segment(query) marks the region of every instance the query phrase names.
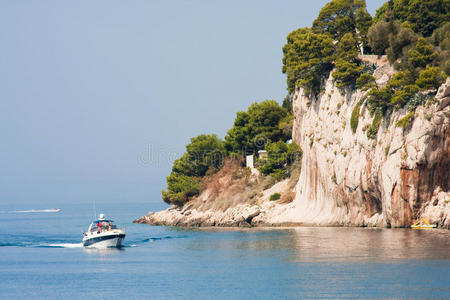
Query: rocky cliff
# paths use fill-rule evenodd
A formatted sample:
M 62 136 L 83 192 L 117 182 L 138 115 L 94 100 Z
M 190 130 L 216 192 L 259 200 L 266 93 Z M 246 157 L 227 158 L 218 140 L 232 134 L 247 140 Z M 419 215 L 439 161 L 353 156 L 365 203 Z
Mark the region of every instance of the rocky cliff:
M 309 99 L 300 88 L 295 95 L 294 110 L 295 117 L 293 137 L 304 151 L 302 172 L 296 189 L 295 208 L 297 218 L 303 221 L 324 224 L 393 226 L 397 227 L 408 226 L 421 217 L 427 217 L 430 221 L 448 227 L 450 223 L 450 106 L 450 79 L 441 87 L 435 99 L 423 104 L 416 109 L 412 123 L 404 129 L 396 126 L 397 121 L 409 113 L 406 109 L 396 111 L 384 117 L 375 139 L 368 139 L 366 132 L 373 119 L 365 105 L 365 93 L 360 91 L 346 92 L 343 96 L 337 89 L 330 78 L 326 84 L 325 93 L 316 99 Z M 378 85 L 383 85 L 394 72 L 386 62 L 377 60 L 378 67 L 374 74 Z M 350 126 L 351 115 L 356 106 L 360 107 L 358 126 L 354 134 Z
M 396 126 L 397 122 L 409 113 L 405 108 L 384 115 L 376 138 L 368 138 L 367 131 L 373 119 L 366 104 L 366 92 L 349 90 L 343 91 L 337 88 L 331 75 L 325 85 L 325 91 L 313 99 L 305 95 L 303 89 L 298 89 L 294 95 L 293 110 L 294 114 L 293 139 L 303 150 L 302 165 L 299 177 L 277 183 L 269 188 L 262 178 L 250 173 L 245 181 L 234 179 L 230 174 L 239 171 L 239 166 L 229 166 L 227 171 L 222 170 L 213 178 L 200 195 L 182 208 L 173 207 L 162 212 L 150 213 L 135 222 L 162 225 L 231 226 L 303 224 L 316 225 L 326 225 L 404 227 L 423 217 L 445 229 L 450 227 L 450 78 L 442 85 L 434 98 L 419 106 L 415 111 L 413 121 L 404 128 Z M 374 74 L 378 85 L 382 86 L 395 73 L 385 58 L 366 56 L 361 59 L 378 64 Z M 359 120 L 355 133 L 349 125 L 353 110 L 359 110 Z M 269 196 L 276 192 L 284 195 L 280 201 L 269 201 Z M 217 205 L 226 201 L 228 205 Z

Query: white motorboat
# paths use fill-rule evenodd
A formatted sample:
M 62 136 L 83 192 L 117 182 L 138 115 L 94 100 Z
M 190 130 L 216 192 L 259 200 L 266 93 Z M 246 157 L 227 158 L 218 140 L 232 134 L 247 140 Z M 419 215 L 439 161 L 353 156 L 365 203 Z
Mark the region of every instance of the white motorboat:
M 104 214 L 100 214 L 98 219 L 91 223 L 87 232 L 83 233 L 83 246 L 87 247 L 98 248 L 120 248 L 125 237 L 125 230 L 122 228 L 117 228 L 117 227 L 112 220 L 105 220 Z

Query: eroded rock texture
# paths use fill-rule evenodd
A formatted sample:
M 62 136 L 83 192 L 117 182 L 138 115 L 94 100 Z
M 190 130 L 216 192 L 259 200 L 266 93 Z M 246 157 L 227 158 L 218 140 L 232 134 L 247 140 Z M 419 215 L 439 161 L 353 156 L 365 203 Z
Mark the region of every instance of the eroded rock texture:
M 360 103 L 365 102 L 365 93 L 359 91 L 342 93 L 334 86 L 331 75 L 327 82 L 325 93 L 316 99 L 311 99 L 304 95 L 302 89 L 298 90 L 294 97 L 294 113 L 295 117 L 293 137 L 303 150 L 302 172 L 296 190 L 296 197 L 291 209 L 297 211 L 296 218 L 302 222 L 325 224 L 392 226 L 397 227 L 408 226 L 421 217 L 426 217 L 432 222 L 448 228 L 450 223 L 450 106 L 450 79 L 439 89 L 436 99 L 418 107 L 412 124 L 404 129 L 396 126 L 397 121 L 408 113 L 405 108 L 385 116 L 375 139 L 368 139 L 366 132 L 373 120 L 366 106 L 361 105 L 359 122 L 355 134 L 350 127 L 350 120 L 353 109 Z M 378 80 L 383 79 L 385 74 L 378 72 Z
M 245 180 L 234 180 L 232 175 L 239 167 L 227 166 L 208 180 L 205 188 L 200 195 L 182 208 L 173 207 L 163 211 L 149 214 L 136 222 L 158 225 L 206 226 L 228 226 L 283 225 L 287 224 L 406 227 L 423 217 L 445 229 L 450 227 L 450 78 L 441 86 L 435 98 L 423 104 L 416 109 L 413 122 L 406 128 L 397 127 L 396 122 L 409 113 L 405 108 L 384 116 L 375 139 L 367 138 L 367 131 L 373 120 L 365 103 L 366 93 L 361 91 L 339 90 L 335 85 L 330 74 L 324 92 L 316 99 L 311 99 L 305 95 L 302 89 L 297 90 L 294 96 L 294 118 L 293 139 L 303 150 L 301 173 L 298 181 L 285 180 L 266 190 L 259 176 L 253 174 Z M 374 75 L 379 85 L 384 85 L 395 72 L 384 57 L 366 56 L 361 58 L 378 65 Z M 350 124 L 352 112 L 358 106 L 360 115 L 356 133 L 352 131 Z M 268 201 L 272 193 L 281 193 L 288 201 Z

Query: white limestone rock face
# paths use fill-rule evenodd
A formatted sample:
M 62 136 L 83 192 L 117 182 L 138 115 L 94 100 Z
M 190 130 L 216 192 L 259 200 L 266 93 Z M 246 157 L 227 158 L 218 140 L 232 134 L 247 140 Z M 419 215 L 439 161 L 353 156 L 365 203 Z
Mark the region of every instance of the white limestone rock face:
M 385 116 L 375 139 L 368 139 L 366 132 L 373 120 L 365 104 L 361 105 L 359 122 L 355 134 L 351 129 L 350 120 L 353 109 L 360 103 L 365 103 L 365 93 L 360 91 L 339 91 L 330 76 L 326 83 L 325 91 L 316 99 L 311 99 L 305 95 L 303 89 L 297 90 L 294 96 L 294 117 L 293 140 L 300 145 L 303 151 L 302 170 L 296 189 L 296 198 L 283 212 L 271 211 L 266 221 L 270 223 L 278 221 L 327 225 L 385 226 L 402 227 L 411 225 L 414 221 L 424 216 L 446 228 L 450 228 L 450 191 L 450 78 L 440 88 L 434 100 L 417 108 L 413 122 L 405 130 L 396 126 L 397 121 L 408 113 L 405 108 Z M 377 68 L 379 78 L 385 76 Z M 389 77 L 393 74 L 388 69 Z

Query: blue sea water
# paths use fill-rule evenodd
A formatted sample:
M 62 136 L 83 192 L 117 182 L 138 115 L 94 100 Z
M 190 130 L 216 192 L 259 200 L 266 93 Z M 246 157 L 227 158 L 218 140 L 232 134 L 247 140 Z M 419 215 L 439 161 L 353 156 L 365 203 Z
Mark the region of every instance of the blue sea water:
M 144 214 L 150 209 L 162 208 L 143 203 L 126 203 L 98 206 L 98 209 L 127 229 L 124 249 L 94 250 L 81 247 L 81 234 L 93 219 L 92 207 L 80 204 L 62 206 L 60 212 L 20 212 L 16 210 L 45 209 L 53 207 L 26 207 L 0 206 L 0 299 L 133 299 L 142 298 L 165 299 L 282 299 L 319 298 L 450 298 L 450 232 L 446 230 L 375 229 L 365 228 L 314 228 L 308 227 L 229 230 L 225 229 L 193 230 L 132 224 L 132 220 Z

